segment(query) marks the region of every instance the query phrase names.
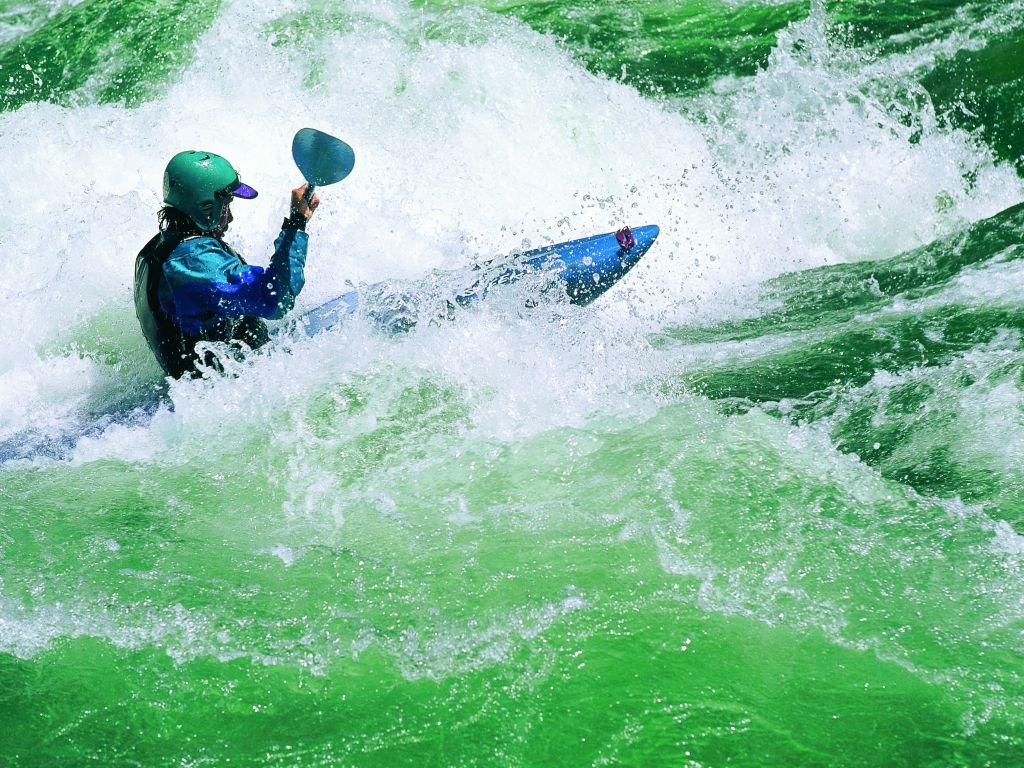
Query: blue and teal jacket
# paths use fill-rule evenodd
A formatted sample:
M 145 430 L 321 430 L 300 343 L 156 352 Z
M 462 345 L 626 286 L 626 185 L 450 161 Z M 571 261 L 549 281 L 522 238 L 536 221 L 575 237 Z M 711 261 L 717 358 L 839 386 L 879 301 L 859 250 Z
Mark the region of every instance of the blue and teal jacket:
M 197 352 L 198 342 L 220 342 L 257 348 L 269 341 L 269 333 L 261 318 L 278 319 L 289 311 L 303 286 L 308 234 L 286 219 L 268 268 L 248 265 L 242 257 L 221 239 L 208 234 L 163 231 L 152 239 L 137 256 L 134 294 L 137 314 L 148 343 L 166 373 L 176 378 L 197 372 L 197 364 L 216 366 L 216 360 L 205 347 Z

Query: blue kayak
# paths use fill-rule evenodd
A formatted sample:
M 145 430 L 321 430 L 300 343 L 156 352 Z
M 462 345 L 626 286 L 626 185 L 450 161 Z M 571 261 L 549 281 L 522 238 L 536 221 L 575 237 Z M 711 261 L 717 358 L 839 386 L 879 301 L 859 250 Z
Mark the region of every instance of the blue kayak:
M 495 289 L 533 277 L 547 277 L 560 286 L 572 304 L 585 305 L 600 297 L 628 272 L 652 246 L 660 233 L 656 224 L 559 243 L 528 251 L 510 258 L 496 259 L 464 272 L 449 273 L 446 277 L 448 283 L 456 283 L 462 275 L 469 284 L 452 293 L 449 304 L 466 306 L 484 298 Z M 298 320 L 307 335 L 316 335 L 333 327 L 364 308 L 373 315 L 376 322 L 389 330 L 400 331 L 414 325 L 411 291 L 384 282 L 361 291 L 348 292 L 309 311 Z M 385 312 L 367 306 L 367 297 L 378 299 L 382 295 L 394 300 Z
M 409 330 L 422 313 L 414 305 L 440 283 L 445 287 L 439 295 L 448 311 L 482 300 L 502 287 L 539 277 L 540 290 L 561 290 L 572 304 L 587 305 L 605 293 L 633 268 L 654 243 L 659 233 L 658 227 L 652 225 L 555 244 L 506 258 L 495 259 L 468 269 L 444 273 L 442 281 L 420 280 L 396 289 L 395 283 L 380 283 L 359 291 L 352 291 L 327 302 L 279 328 L 277 334 L 299 332 L 312 336 L 326 331 L 362 311 L 383 329 L 391 331 Z M 11 460 L 45 457 L 59 460 L 69 457 L 82 438 L 97 437 L 114 425 L 145 426 L 165 400 L 158 393 L 149 391 L 142 402 L 116 406 L 110 412 L 83 414 L 81 419 L 68 419 L 53 431 L 26 430 L 0 442 L 0 465 Z

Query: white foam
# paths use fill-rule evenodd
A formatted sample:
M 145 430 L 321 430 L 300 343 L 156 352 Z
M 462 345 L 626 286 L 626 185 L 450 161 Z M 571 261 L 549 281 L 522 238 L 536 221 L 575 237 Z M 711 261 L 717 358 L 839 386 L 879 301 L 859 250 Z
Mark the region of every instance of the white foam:
M 66 340 L 105 312 L 119 325 L 113 344 L 141 378 L 133 387 L 160 382 L 154 366 L 145 368 L 130 303 L 134 254 L 153 232 L 163 166 L 171 153 L 192 146 L 226 154 L 262 195 L 238 204 L 231 238 L 254 262 L 265 263 L 291 188 L 300 181 L 289 155 L 291 134 L 312 124 L 344 137 L 357 149 L 356 171 L 341 184 L 321 190 L 323 204 L 314 222 L 302 309 L 360 283 L 457 267 L 494 254 L 615 228 L 623 223 L 662 225 L 660 241 L 633 274 L 589 311 L 568 311 L 550 323 L 522 317 L 500 303 L 400 342 L 385 341 L 359 324 L 326 340 L 296 345 L 290 358 L 258 361 L 240 380 L 172 387 L 175 412 L 150 426 L 172 440 L 118 449 L 117 456 L 150 461 L 175 440 L 199 441 L 237 421 L 281 406 L 267 391 L 298 400 L 334 376 L 381 364 L 432 370 L 466 388 L 480 422 L 499 435 L 577 422 L 635 385 L 658 366 L 643 334 L 675 321 L 749 315 L 757 311 L 750 299 L 759 281 L 784 270 L 899 253 L 1020 198 L 1023 183 L 964 135 L 928 121 L 918 141 L 865 92 L 863 69 L 828 37 L 820 15 L 784 30 L 767 68 L 752 79 L 720 83 L 712 94 L 671 105 L 645 99 L 628 86 L 588 73 L 553 41 L 512 20 L 474 8 L 444 12 L 445 36 L 434 26 L 440 17 L 397 3 L 356 3 L 337 11 L 330 27 L 302 22 L 303 4 L 266 5 L 232 2 L 199 45 L 196 59 L 159 98 L 131 110 L 115 105 L 67 108 L 35 103 L 0 116 L 12 178 L 33 178 L 33 185 L 4 184 L 0 191 L 1 266 L 8 279 L 0 289 L 0 371 L 11 383 L 0 397 L 26 389 L 30 397 L 5 413 L 4 430 L 18 431 L 48 412 L 58 419 L 83 392 L 97 395 L 120 377 L 91 353 L 71 355 Z M 80 460 L 99 458 L 112 435 L 80 446 Z M 298 13 L 297 23 L 278 24 L 285 13 Z M 711 118 L 706 124 L 687 116 L 699 111 Z

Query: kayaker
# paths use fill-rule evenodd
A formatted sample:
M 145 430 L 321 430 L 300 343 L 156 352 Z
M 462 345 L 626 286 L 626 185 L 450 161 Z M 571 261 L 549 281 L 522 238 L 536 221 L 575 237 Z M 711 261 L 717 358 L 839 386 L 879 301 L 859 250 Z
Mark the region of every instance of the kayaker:
M 136 259 L 134 292 L 136 311 L 145 336 L 164 372 L 175 378 L 199 373 L 201 367 L 218 369 L 217 359 L 208 343 L 224 343 L 237 352 L 261 347 L 270 339 L 264 319 L 279 319 L 290 310 L 303 286 L 308 237 L 305 226 L 320 202 L 315 194 L 308 203 L 302 198 L 307 186 L 292 190 L 290 213 L 284 221 L 268 268 L 249 265 L 223 238 L 233 219 L 231 205 L 234 198 L 254 199 L 258 191 L 241 182 L 238 172 L 226 159 L 209 151 L 185 151 L 173 156 L 166 168 L 163 181 L 164 206 L 158 214 L 160 232 L 141 250 Z

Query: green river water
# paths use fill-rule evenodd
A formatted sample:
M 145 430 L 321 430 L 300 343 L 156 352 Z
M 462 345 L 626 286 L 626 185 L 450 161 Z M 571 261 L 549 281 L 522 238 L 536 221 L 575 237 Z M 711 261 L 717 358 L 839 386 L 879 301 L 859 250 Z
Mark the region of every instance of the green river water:
M 1024 55 L 1024 3 L 951 0 L 745 0 L 485 2 L 361 0 L 0 0 L 0 766 L 471 766 L 876 767 L 1024 766 Z M 162 167 L 176 150 L 200 146 L 230 157 L 261 197 L 236 204 L 231 242 L 263 264 L 297 176 L 288 151 L 291 134 L 309 124 L 346 138 L 359 158 L 352 177 L 321 192 L 300 311 L 356 285 L 462 268 L 486 257 L 631 225 L 660 224 L 661 239 L 626 280 L 586 309 L 515 287 L 455 316 L 392 337 L 361 316 L 318 338 L 284 341 L 212 378 L 165 384 L 139 332 L 131 297 L 134 255 L 155 231 Z

